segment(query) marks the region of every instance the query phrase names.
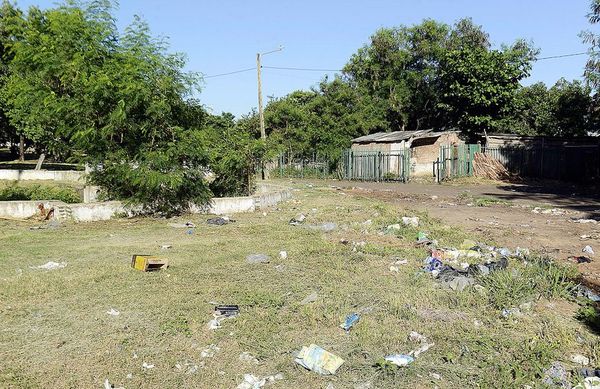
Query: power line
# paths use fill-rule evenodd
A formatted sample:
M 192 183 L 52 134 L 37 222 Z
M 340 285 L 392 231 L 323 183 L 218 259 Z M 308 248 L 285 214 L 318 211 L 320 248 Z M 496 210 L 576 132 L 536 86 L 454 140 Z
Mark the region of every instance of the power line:
M 330 72 L 340 72 L 344 70 L 340 69 L 313 68 L 286 67 L 266 66 L 261 66 L 261 68 L 268 69 L 279 70 L 302 71 Z M 580 52 L 578 53 L 574 53 L 559 55 L 550 56 L 537 58 L 535 61 L 537 61 L 562 58 L 585 55 L 589 52 Z M 253 67 L 252 68 L 248 68 L 225 73 L 218 74 L 206 76 L 204 77 L 205 79 L 226 76 L 255 70 L 257 68 Z
M 309 71 L 332 72 L 336 72 L 343 71 L 340 69 L 331 69 L 311 68 L 306 68 L 286 67 L 285 67 L 263 66 L 263 68 L 268 69 L 286 70 L 301 71 Z
M 205 80 L 207 78 L 212 78 L 224 76 L 231 75 L 239 73 L 251 71 L 257 69 L 254 67 L 250 68 L 248 68 L 234 71 L 230 72 L 212 75 L 206 76 L 204 76 Z
M 584 55 L 588 54 L 588 52 L 581 52 L 579 53 L 575 53 L 560 55 L 551 56 L 538 58 L 535 60 L 538 61 L 543 60 L 560 58 L 577 56 Z

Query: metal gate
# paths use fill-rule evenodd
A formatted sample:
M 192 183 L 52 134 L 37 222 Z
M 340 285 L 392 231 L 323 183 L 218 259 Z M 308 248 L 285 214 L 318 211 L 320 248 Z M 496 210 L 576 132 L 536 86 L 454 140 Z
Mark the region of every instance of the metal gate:
M 376 181 L 391 181 L 406 182 L 409 180 L 410 166 L 410 150 L 407 149 L 395 152 L 361 151 L 345 150 L 342 157 L 343 178 L 349 180 Z

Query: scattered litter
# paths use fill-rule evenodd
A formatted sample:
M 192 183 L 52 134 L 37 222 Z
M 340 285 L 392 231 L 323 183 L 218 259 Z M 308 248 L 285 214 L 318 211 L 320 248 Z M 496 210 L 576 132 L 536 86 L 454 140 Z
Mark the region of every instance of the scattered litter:
M 286 259 L 288 258 L 288 254 L 287 251 L 280 251 L 279 254 L 280 259 Z
M 305 305 L 315 302 L 318 298 L 318 295 L 315 291 L 304 298 L 300 303 L 300 304 Z
M 258 359 L 248 352 L 242 352 L 239 357 L 239 359 L 241 362 L 257 364 L 259 363 Z
M 366 242 L 364 241 L 361 241 L 357 242 L 352 242 L 352 252 L 356 252 L 360 250 L 359 249 L 363 248 L 366 246 Z
M 438 196 L 437 195 L 433 195 L 432 197 L 431 195 L 431 200 L 437 200 L 438 198 Z
M 244 374 L 244 378 L 243 382 L 238 385 L 236 389 L 259 389 L 266 385 L 267 382 L 274 382 L 278 380 L 283 380 L 283 374 L 279 373 L 274 375 L 273 375 L 262 378 L 262 379 L 251 374 Z
M 344 238 L 341 238 L 340 241 L 340 243 L 346 245 L 350 243 L 348 239 Z
M 238 385 L 236 389 L 257 389 L 262 387 L 266 384 L 266 380 L 265 379 L 261 379 L 251 374 L 244 374 L 244 378 L 243 382 Z
M 222 305 L 220 306 L 216 306 L 213 315 L 213 319 L 209 321 L 207 325 L 210 330 L 215 330 L 221 327 L 221 322 L 223 319 L 236 317 L 239 313 L 239 306 L 235 305 Z
M 434 343 L 425 343 L 419 348 L 408 353 L 416 358 L 422 353 L 427 351 L 430 348 L 434 346 Z
M 196 228 L 195 224 L 189 221 L 185 223 L 169 223 L 168 225 L 173 228 Z
M 200 357 L 203 358 L 212 358 L 220 349 L 219 347 L 213 344 L 212 344 L 200 352 Z
M 388 225 L 386 228 L 387 231 L 397 230 L 401 230 L 401 225 L 399 224 L 391 224 L 393 225 Z
M 586 224 L 597 224 L 598 222 L 597 220 L 593 219 L 575 219 L 571 221 L 575 223 Z
M 566 214 L 566 211 L 557 208 L 547 209 L 543 209 L 539 207 L 535 207 L 532 211 L 532 213 L 541 214 L 550 214 L 556 216 L 558 216 Z
M 442 378 L 440 374 L 434 373 L 430 373 L 430 375 L 433 379 L 437 380 L 441 380 L 441 378 Z
M 408 264 L 408 260 L 396 260 L 394 263 L 394 265 L 406 265 Z
M 239 315 L 240 310 L 238 305 L 219 305 L 215 307 L 215 311 L 214 314 L 221 317 L 234 317 L 238 315 Z
M 592 247 L 589 244 L 582 249 L 582 252 L 587 254 L 594 255 L 594 251 Z
M 326 375 L 334 375 L 338 369 L 345 361 L 339 357 L 329 352 L 314 344 L 312 344 L 308 347 L 303 346 L 294 361 L 307 369 L 314 371 L 319 374 Z
M 586 366 L 588 365 L 590 361 L 589 358 L 583 355 L 579 354 L 576 354 L 572 355 L 570 360 L 574 363 Z
M 68 264 L 65 262 L 58 263 L 56 262 L 50 261 L 46 263 L 46 264 L 38 266 L 30 267 L 32 268 L 46 270 L 52 270 L 65 268 Z
M 399 267 L 395 266 L 390 266 L 389 268 L 390 272 L 394 272 L 398 273 L 400 271 Z
M 235 222 L 235 220 L 231 219 L 227 216 L 222 216 L 220 217 L 216 217 L 207 219 L 207 224 L 212 225 L 217 225 L 219 226 Z
M 142 367 L 142 368 L 147 369 L 152 369 L 156 366 L 154 364 L 150 364 L 146 362 L 143 362 Z
M 301 224 L 305 222 L 306 216 L 303 214 L 299 214 L 291 219 L 289 222 L 290 225 L 292 225 L 296 226 Z
M 414 358 L 412 356 L 403 354 L 396 354 L 392 355 L 385 356 L 385 360 L 397 366 L 401 367 L 406 366 L 411 363 L 414 362 Z
M 124 387 L 116 387 L 110 383 L 108 379 L 106 379 L 104 383 L 104 388 L 107 389 L 124 389 Z
M 270 258 L 268 255 L 264 254 L 251 254 L 246 257 L 247 262 L 251 264 L 265 263 L 269 263 L 270 262 Z
M 504 318 L 508 318 L 512 316 L 518 317 L 522 316 L 521 310 L 518 308 L 506 308 L 502 310 L 501 314 Z
M 161 245 L 161 249 L 163 250 L 167 250 L 172 248 L 174 246 L 170 245 Z
M 348 332 L 352 327 L 352 326 L 360 320 L 360 316 L 357 312 L 352 314 L 348 315 L 345 320 L 340 326 L 343 329 Z
M 564 366 L 559 362 L 553 362 L 550 368 L 544 371 L 542 382 L 544 384 L 552 387 L 557 386 L 564 388 L 571 388 L 568 379 L 568 374 Z
M 420 343 L 428 341 L 426 340 L 428 339 L 424 336 L 420 334 L 415 331 L 411 331 L 411 332 L 409 335 L 409 340 L 413 342 L 418 342 Z
M 133 379 L 133 374 L 132 373 L 128 373 L 126 377 L 128 379 Z
M 183 364 L 183 365 L 179 363 L 176 364 L 175 367 L 178 371 L 183 371 L 185 367 L 185 374 L 189 375 L 194 374 L 198 371 L 199 367 L 203 367 L 205 362 L 201 362 L 200 365 L 196 364 L 192 361 L 186 360 Z
M 274 269 L 280 272 L 283 272 L 285 268 L 285 266 L 281 264 L 274 266 Z
M 415 228 L 419 226 L 419 218 L 417 217 L 402 217 L 402 221 L 404 225 L 409 226 L 415 227 Z
M 579 264 L 586 263 L 590 263 L 592 262 L 591 258 L 584 256 L 571 256 L 567 258 L 568 261 L 573 262 Z
M 131 267 L 137 270 L 144 271 L 144 272 L 160 270 L 168 268 L 169 266 L 168 260 L 163 258 L 147 255 L 132 255 Z
M 419 246 L 423 245 L 428 246 L 432 245 L 433 246 L 437 246 L 438 243 L 437 240 L 430 240 L 427 235 L 427 234 L 423 232 L 419 232 L 417 235 L 417 240 L 416 244 Z
M 583 368 L 580 370 L 580 374 L 584 377 L 599 377 L 600 379 L 600 369 L 587 368 Z
M 599 295 L 589 288 L 583 285 L 579 285 L 575 290 L 576 292 L 576 296 L 579 297 L 584 297 L 592 301 L 596 302 L 600 302 L 600 295 Z
M 372 220 L 369 219 L 362 223 L 363 226 L 371 226 L 373 224 Z
M 442 262 L 438 259 L 430 256 L 426 258 L 424 262 L 425 266 L 425 271 L 431 272 L 438 271 L 444 266 Z
M 109 312 L 108 310 L 106 313 L 112 316 L 119 316 L 120 314 L 121 313 L 113 308 L 111 308 Z
M 583 384 L 579 384 L 576 386 L 572 388 L 574 389 L 600 389 L 600 378 L 592 376 L 593 377 L 586 377 L 584 380 Z

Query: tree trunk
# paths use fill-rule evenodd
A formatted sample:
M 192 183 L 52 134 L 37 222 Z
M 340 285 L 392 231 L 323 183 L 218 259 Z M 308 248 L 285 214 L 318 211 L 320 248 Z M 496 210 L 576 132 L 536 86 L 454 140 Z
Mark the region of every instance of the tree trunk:
M 23 135 L 20 135 L 19 148 L 19 161 L 23 162 L 25 160 L 24 151 L 24 146 L 25 140 Z

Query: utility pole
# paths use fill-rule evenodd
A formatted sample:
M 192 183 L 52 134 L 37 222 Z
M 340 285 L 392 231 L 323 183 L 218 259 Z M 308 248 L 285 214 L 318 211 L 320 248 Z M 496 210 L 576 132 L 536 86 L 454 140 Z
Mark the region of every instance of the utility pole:
M 278 49 L 263 53 L 257 53 L 256 61 L 257 65 L 257 73 L 258 95 L 258 102 L 259 118 L 259 122 L 261 134 L 261 139 L 266 141 L 266 133 L 264 119 L 264 115 L 262 93 L 261 68 L 261 57 L 268 54 L 276 52 L 282 51 L 284 47 L 280 45 Z
M 262 140 L 266 140 L 266 133 L 264 119 L 263 104 L 262 93 L 261 70 L 261 54 L 257 53 L 256 59 L 257 65 L 257 73 L 258 95 L 258 104 L 259 118 L 261 137 Z

